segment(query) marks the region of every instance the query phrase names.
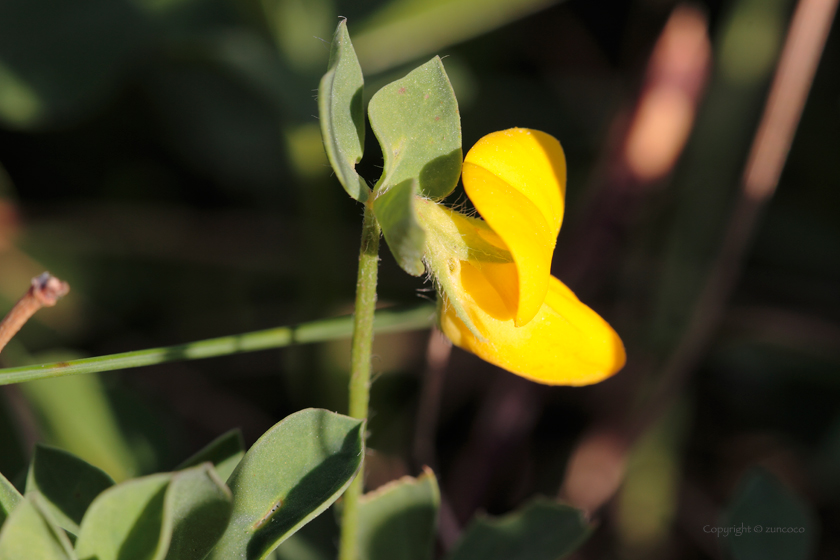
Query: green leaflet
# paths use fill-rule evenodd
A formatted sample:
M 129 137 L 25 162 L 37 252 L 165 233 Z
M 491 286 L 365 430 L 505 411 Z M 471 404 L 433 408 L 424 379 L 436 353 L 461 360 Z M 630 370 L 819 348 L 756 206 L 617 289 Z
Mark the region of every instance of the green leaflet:
M 23 498 L 14 486 L 0 473 L 0 528 L 15 508 L 23 499 Z
M 429 468 L 417 478 L 404 477 L 362 497 L 359 509 L 359 557 L 369 560 L 430 560 L 433 555 L 440 498 L 437 482 L 433 472 Z
M 197 467 L 176 473 L 163 473 L 135 479 L 115 486 L 104 492 L 92 503 L 82 521 L 76 545 L 77 553 L 81 559 L 114 560 L 202 560 L 222 534 L 229 520 L 231 509 L 231 493 L 217 477 L 209 462 Z
M 346 27 L 346 20 L 342 20 L 337 27 L 332 44 L 328 70 L 320 82 L 318 95 L 319 117 L 323 139 L 328 158 L 339 180 L 347 192 L 353 199 L 363 202 L 368 198 L 370 189 L 355 170 L 355 164 L 361 160 L 363 154 L 365 129 L 363 103 L 363 91 L 364 79 Z
M 722 519 L 718 525 L 722 528 L 741 528 L 740 534 L 729 533 L 727 538 L 718 539 L 729 549 L 733 560 L 805 560 L 813 557 L 817 541 L 815 516 L 803 502 L 769 473 L 757 468 L 744 477 Z
M 414 276 L 420 276 L 425 269 L 422 259 L 425 242 L 425 232 L 418 222 L 415 208 L 417 187 L 417 179 L 407 179 L 377 196 L 374 202 L 374 213 L 382 229 L 386 241 L 393 255 L 403 270 Z
M 26 494 L 39 491 L 44 501 L 44 506 L 56 524 L 74 535 L 79 535 L 79 526 L 86 511 L 95 498 L 104 491 L 114 485 L 113 479 L 102 470 L 63 450 L 41 444 L 37 444 L 26 482 Z
M 38 492 L 34 492 L 19 503 L 0 529 L 0 559 L 5 560 L 76 560 L 70 541 L 64 531 L 52 522 L 49 515 L 44 511 L 43 502 Z
M 207 560 L 249 559 L 265 559 L 283 541 L 333 503 L 352 481 L 361 464 L 363 453 L 363 421 L 322 410 L 307 409 L 288 416 L 265 433 L 246 454 L 227 481 L 233 495 L 233 512 L 227 529 Z
M 440 58 L 435 57 L 406 76 L 382 88 L 371 99 L 368 110 L 372 128 L 381 146 L 384 159 L 384 172 L 377 185 L 377 195 L 408 179 L 418 179 L 418 193 L 425 198 L 441 199 L 450 194 L 459 180 L 462 160 L 460 116 L 456 99 Z
M 244 440 L 240 429 L 233 429 L 218 437 L 194 455 L 183 462 L 173 470 L 181 470 L 207 462 L 212 463 L 220 480 L 227 480 L 232 472 L 241 460 L 245 453 Z
M 590 536 L 591 528 L 585 519 L 582 512 L 570 506 L 550 501 L 544 498 L 538 498 L 530 502 L 520 510 L 499 518 L 478 518 L 470 526 L 447 560 L 559 560 L 577 549 Z

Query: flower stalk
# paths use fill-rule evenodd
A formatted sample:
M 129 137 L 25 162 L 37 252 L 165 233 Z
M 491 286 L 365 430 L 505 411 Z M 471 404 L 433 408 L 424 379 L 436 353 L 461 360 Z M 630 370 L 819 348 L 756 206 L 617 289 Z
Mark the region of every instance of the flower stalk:
M 380 227 L 368 203 L 365 209 L 358 270 L 351 356 L 351 375 L 349 387 L 349 415 L 355 418 L 367 420 L 370 391 L 371 354 L 373 335 L 373 322 L 376 300 L 376 288 L 378 271 Z M 360 471 L 344 495 L 344 499 L 339 560 L 358 560 L 358 510 L 359 500 L 363 492 L 364 461 Z

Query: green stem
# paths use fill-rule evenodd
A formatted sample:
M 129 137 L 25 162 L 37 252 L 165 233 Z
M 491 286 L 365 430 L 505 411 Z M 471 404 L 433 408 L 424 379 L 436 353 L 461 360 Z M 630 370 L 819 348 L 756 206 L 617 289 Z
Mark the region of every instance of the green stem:
M 0 385 L 79 374 L 102 372 L 147 366 L 168 362 L 199 359 L 277 348 L 298 344 L 319 342 L 347 338 L 353 331 L 353 316 L 346 316 L 337 318 L 320 320 L 289 327 L 281 327 L 177 345 L 67 361 L 0 369 Z M 425 329 L 432 325 L 435 311 L 433 305 L 424 304 L 412 308 L 391 310 L 387 309 L 376 312 L 373 324 L 374 331 L 382 333 Z
M 367 420 L 368 410 L 370 388 L 371 350 L 373 335 L 373 322 L 376 298 L 380 228 L 370 208 L 366 205 L 362 236 L 357 281 L 355 311 L 351 361 L 351 376 L 349 388 L 349 413 L 352 417 Z M 363 491 L 364 461 L 359 472 L 344 495 L 344 499 L 339 560 L 358 560 L 358 504 Z

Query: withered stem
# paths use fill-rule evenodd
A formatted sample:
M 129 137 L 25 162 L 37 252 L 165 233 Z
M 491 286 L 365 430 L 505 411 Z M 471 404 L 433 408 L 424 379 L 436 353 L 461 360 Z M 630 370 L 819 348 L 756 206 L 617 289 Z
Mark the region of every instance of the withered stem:
M 13 307 L 0 323 L 0 352 L 12 338 L 41 307 L 53 307 L 58 300 L 69 292 L 69 285 L 46 272 L 45 272 L 39 276 L 32 279 L 30 288 Z

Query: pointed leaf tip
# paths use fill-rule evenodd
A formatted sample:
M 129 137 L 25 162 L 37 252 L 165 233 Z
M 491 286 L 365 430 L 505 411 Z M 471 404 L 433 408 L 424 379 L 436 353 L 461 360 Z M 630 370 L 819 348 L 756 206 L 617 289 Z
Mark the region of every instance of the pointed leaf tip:
M 333 39 L 328 68 L 320 83 L 318 95 L 319 117 L 324 144 L 328 158 L 337 177 L 347 192 L 353 199 L 363 202 L 367 200 L 370 190 L 363 178 L 359 176 L 355 169 L 363 154 L 365 129 L 363 102 L 363 92 L 364 80 L 359 63 L 347 30 L 346 19 L 342 19 L 339 23 Z

